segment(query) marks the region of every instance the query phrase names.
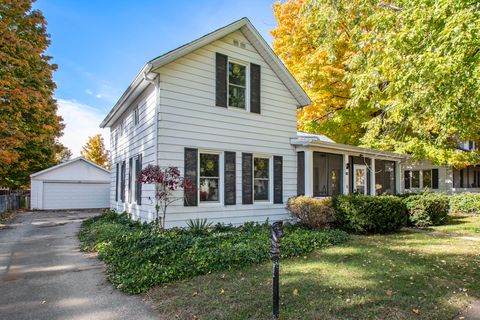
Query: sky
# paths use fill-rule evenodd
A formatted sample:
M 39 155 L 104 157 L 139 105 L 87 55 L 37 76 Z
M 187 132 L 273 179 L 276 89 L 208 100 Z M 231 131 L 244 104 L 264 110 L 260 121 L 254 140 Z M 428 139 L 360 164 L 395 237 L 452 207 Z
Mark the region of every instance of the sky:
M 47 22 L 47 30 L 51 38 L 51 44 L 47 52 L 58 66 L 58 70 L 54 74 L 54 79 L 57 85 L 55 96 L 58 102 L 58 112 L 63 118 L 66 126 L 61 142 L 73 151 L 73 156 L 78 156 L 88 137 L 100 133 L 104 136 L 105 143 L 109 148 L 109 129 L 99 129 L 100 123 L 145 63 L 151 59 L 243 17 L 248 17 L 269 44 L 273 41 L 269 31 L 275 27 L 276 21 L 273 15 L 273 4 L 275 0 L 244 0 L 240 1 L 220 0 L 189 1 L 181 0 L 133 1 L 119 0 L 115 1 L 97 0 L 93 1 L 59 0 L 37 0 L 33 8 L 42 10 Z

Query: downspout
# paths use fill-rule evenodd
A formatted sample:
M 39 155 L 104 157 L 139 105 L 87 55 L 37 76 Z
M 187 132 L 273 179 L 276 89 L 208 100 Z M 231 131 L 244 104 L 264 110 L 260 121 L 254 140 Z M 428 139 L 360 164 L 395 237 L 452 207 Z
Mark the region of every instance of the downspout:
M 158 165 L 158 144 L 159 122 L 160 98 L 160 77 L 158 74 L 152 78 L 148 76 L 152 69 L 152 65 L 150 62 L 147 66 L 147 68 L 143 74 L 144 80 L 154 85 L 155 95 L 155 103 L 154 126 L 155 130 L 154 143 L 154 165 Z M 158 221 L 159 215 L 159 206 L 158 201 L 155 195 L 155 214 L 154 221 Z M 159 193 L 158 192 L 158 184 L 155 184 L 155 194 Z

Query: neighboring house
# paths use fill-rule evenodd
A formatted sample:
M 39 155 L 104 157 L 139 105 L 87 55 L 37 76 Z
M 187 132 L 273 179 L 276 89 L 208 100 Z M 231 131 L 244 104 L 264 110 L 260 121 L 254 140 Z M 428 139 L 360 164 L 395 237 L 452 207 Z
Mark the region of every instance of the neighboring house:
M 110 206 L 109 200 L 110 182 L 110 172 L 94 163 L 82 157 L 78 157 L 30 175 L 31 181 L 31 209 L 37 209 L 41 210 L 52 209 L 74 209 L 107 208 Z
M 427 189 L 434 191 L 449 193 L 476 192 L 480 192 L 480 166 L 471 165 L 463 169 L 456 169 L 449 166 L 438 166 L 434 165 L 428 160 L 422 160 L 416 161 L 412 160 L 406 162 L 404 166 L 403 185 L 406 192 L 416 192 Z M 478 150 L 475 142 L 471 141 L 460 144 L 458 152 L 468 152 Z
M 139 170 L 149 164 L 179 167 L 183 175 L 196 185 L 196 192 L 187 192 L 185 201 L 177 201 L 168 209 L 166 227 L 185 225 L 187 219 L 206 218 L 212 222 L 241 223 L 248 221 L 272 221 L 288 217 L 285 207 L 288 198 L 300 194 L 320 196 L 356 191 L 368 194 L 400 192 L 400 163 L 405 156 L 338 144 L 314 135 L 297 134 L 296 109 L 311 104 L 309 98 L 250 22 L 244 18 L 152 60 L 146 64 L 101 124 L 111 129 L 111 158 L 112 165 L 110 207 L 117 210 L 130 212 L 133 218 L 149 222 L 154 216 L 154 186 L 138 184 L 137 178 Z

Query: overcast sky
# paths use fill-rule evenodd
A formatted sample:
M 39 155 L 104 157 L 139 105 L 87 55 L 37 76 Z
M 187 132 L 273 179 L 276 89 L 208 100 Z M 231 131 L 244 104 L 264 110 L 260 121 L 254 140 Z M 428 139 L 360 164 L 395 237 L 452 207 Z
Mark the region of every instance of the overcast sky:
M 53 57 L 53 62 L 58 64 L 58 71 L 53 75 L 57 85 L 56 96 L 60 113 L 66 125 L 61 141 L 72 150 L 74 156 L 79 155 L 82 146 L 88 137 L 98 133 L 102 133 L 109 147 L 109 130 L 100 130 L 99 124 L 144 64 L 151 59 L 216 29 L 243 17 L 247 16 L 270 44 L 272 39 L 268 31 L 275 27 L 276 22 L 273 16 L 273 0 L 255 0 L 229 1 L 225 0 L 185 1 L 181 0 L 171 1 L 158 0 L 154 1 L 102 1 L 38 0 L 34 7 L 41 10 L 46 18 L 52 43 L 47 53 Z

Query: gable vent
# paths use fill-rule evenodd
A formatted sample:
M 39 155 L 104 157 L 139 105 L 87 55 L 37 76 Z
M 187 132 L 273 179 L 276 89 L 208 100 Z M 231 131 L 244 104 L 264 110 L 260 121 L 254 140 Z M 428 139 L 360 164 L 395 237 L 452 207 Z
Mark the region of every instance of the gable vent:
M 244 49 L 246 48 L 246 44 L 244 42 L 240 42 L 237 40 L 233 40 L 233 42 L 234 46 L 239 47 Z

